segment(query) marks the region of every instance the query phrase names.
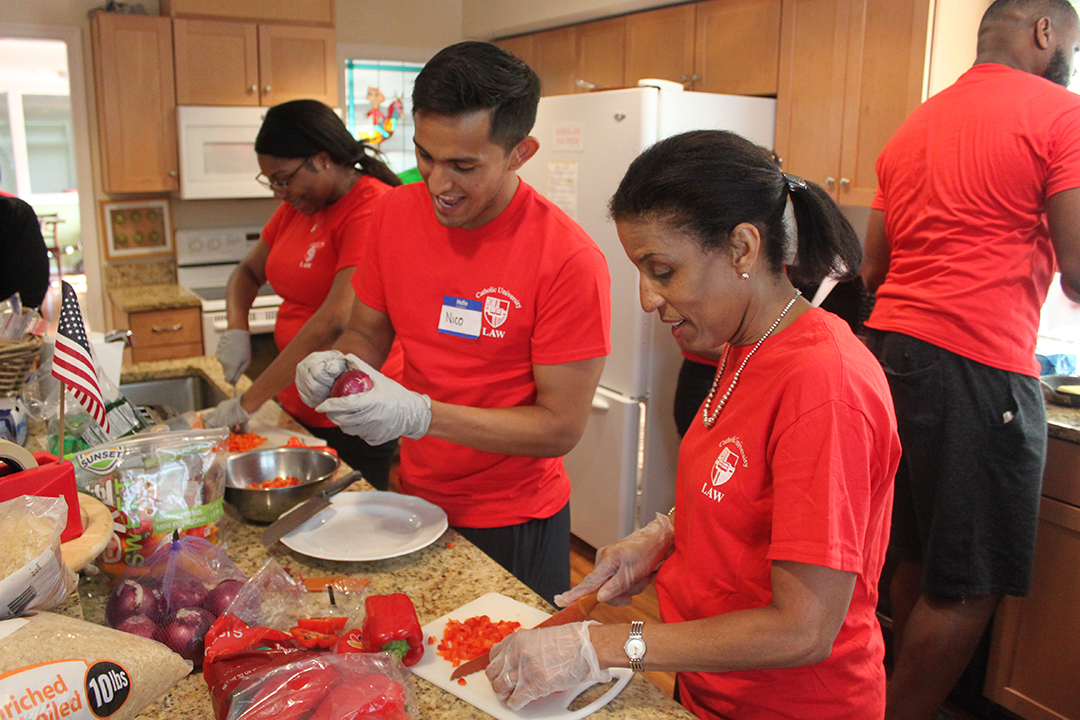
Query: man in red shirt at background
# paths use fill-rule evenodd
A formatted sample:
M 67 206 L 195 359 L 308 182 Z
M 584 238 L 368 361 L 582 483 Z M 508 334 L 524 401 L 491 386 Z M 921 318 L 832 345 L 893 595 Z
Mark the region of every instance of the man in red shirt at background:
M 890 553 L 898 561 L 890 592 L 896 642 L 895 663 L 888 685 L 886 718 L 920 720 L 932 717 L 965 669 L 1003 594 L 1026 596 L 1030 585 L 1047 429 L 1035 352 L 1040 311 L 1058 263 L 1065 294 L 1080 300 L 1080 97 L 1067 90 L 1080 42 L 1078 15 L 1067 0 L 996 0 L 981 20 L 976 64 L 953 85 L 926 101 L 897 131 L 878 159 L 879 187 L 869 222 L 863 278 L 877 297 L 867 342 L 885 368 L 894 400 L 904 456 L 897 474 Z
M 548 601 L 569 588 L 569 482 L 560 459 L 580 440 L 609 347 L 610 282 L 603 253 L 576 223 L 517 177 L 516 171 L 535 154 L 539 142 L 530 136 L 540 95 L 539 77 L 518 58 L 490 43 L 462 42 L 440 51 L 425 66 L 413 85 L 414 143 L 423 181 L 391 190 L 381 200 L 372 237 L 357 268 L 356 301 L 348 327 L 332 351 L 312 354 L 297 367 L 297 386 L 304 400 L 348 432 L 374 444 L 402 436 L 401 491 L 429 500 L 446 510 L 450 524 Z M 362 394 L 327 399 L 334 379 L 349 367 L 372 374 L 375 388 Z M 402 385 L 376 372 L 396 336 L 405 353 Z

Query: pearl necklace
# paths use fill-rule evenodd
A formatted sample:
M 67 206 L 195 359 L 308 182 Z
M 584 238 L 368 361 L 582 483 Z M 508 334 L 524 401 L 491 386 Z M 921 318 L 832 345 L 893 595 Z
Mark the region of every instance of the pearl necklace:
M 710 415 L 709 408 L 716 394 L 719 382 L 725 370 L 731 343 L 726 346 L 719 369 L 715 377 L 710 391 L 702 408 L 702 419 L 706 428 L 711 428 L 725 405 L 738 382 L 742 371 L 750 358 L 759 348 L 766 339 L 773 333 L 787 313 L 802 293 L 797 288 L 795 296 L 791 299 L 771 326 L 745 357 L 734 374 L 732 381 L 723 395 L 714 411 Z

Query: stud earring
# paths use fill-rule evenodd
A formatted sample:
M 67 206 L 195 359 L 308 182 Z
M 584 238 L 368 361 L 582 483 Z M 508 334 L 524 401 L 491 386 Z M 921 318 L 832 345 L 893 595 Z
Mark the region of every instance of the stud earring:
M 741 272 L 741 277 L 743 280 L 747 280 L 750 277 L 748 273 L 744 272 L 742 274 Z

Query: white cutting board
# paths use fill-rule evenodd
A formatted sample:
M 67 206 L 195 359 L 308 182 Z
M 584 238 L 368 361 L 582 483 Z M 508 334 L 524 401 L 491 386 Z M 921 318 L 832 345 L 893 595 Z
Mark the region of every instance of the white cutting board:
M 281 447 L 285 446 L 290 438 L 296 437 L 306 445 L 313 446 L 327 446 L 326 441 L 304 433 L 291 431 L 256 421 L 248 421 L 248 432 L 267 438 L 265 442 L 259 446 L 259 449 Z
M 483 670 L 465 677 L 467 685 L 459 685 L 457 680 L 451 680 L 450 676 L 454 669 L 452 663 L 436 655 L 436 645 L 425 644 L 424 658 L 409 669 L 415 674 L 500 720 L 578 720 L 596 711 L 612 700 L 630 680 L 633 673 L 629 669 L 617 668 L 610 669 L 617 681 L 605 694 L 585 707 L 572 711 L 567 709 L 577 695 L 595 683 L 585 683 L 574 690 L 557 693 L 535 700 L 519 711 L 512 710 L 496 695 Z M 448 619 L 463 621 L 473 616 L 486 615 L 493 621 L 519 621 L 524 628 L 533 627 L 549 617 L 548 613 L 531 607 L 499 593 L 491 592 L 468 603 L 423 627 L 424 639 L 434 636 L 440 642 Z

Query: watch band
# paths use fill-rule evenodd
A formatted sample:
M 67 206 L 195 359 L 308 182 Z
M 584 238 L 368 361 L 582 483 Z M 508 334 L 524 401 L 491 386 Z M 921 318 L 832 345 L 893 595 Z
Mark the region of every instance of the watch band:
M 624 650 L 628 657 L 631 670 L 635 672 L 642 672 L 644 669 L 642 661 L 645 655 L 647 649 L 641 633 L 644 625 L 643 621 L 632 621 L 629 637 L 624 646 Z

